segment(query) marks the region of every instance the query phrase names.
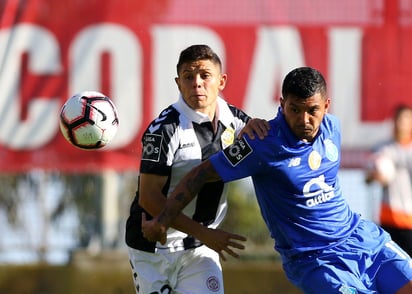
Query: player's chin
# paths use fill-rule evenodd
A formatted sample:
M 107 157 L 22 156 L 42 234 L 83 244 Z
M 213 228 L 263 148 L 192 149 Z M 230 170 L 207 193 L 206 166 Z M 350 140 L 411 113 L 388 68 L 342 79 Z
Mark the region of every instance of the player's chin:
M 294 131 L 295 135 L 302 140 L 311 141 L 314 137 L 314 133 L 312 129 L 302 129 L 304 128 L 296 130 Z
M 188 103 L 192 108 L 196 109 L 205 107 L 207 105 L 207 101 L 208 101 L 207 97 L 203 96 L 191 96 L 188 102 Z

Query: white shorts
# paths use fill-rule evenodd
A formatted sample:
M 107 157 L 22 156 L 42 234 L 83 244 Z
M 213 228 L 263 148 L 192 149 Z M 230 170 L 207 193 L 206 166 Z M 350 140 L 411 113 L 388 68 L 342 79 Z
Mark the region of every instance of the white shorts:
M 199 247 L 182 251 L 172 252 L 168 250 L 159 250 L 155 253 L 146 252 L 134 249 L 129 247 L 128 250 L 136 292 L 141 294 L 224 294 L 222 270 L 218 253 L 204 245 Z

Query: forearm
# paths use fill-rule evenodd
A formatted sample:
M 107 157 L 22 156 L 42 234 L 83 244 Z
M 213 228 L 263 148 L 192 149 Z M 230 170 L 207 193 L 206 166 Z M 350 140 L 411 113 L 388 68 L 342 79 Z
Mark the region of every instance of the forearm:
M 207 160 L 197 167 L 191 170 L 179 183 L 173 192 L 172 192 L 164 203 L 164 199 L 159 203 L 159 207 L 164 207 L 161 213 L 159 214 L 150 221 L 146 221 L 145 213 L 142 216 L 142 228 L 143 234 L 149 241 L 158 241 L 165 245 L 167 238 L 167 229 L 171 226 L 177 229 L 195 237 L 211 248 L 220 253 L 221 249 L 227 251 L 230 255 L 237 256 L 231 250 L 226 247 L 231 246 L 242 248 L 230 241 L 231 237 L 241 241 L 246 239 L 244 237 L 235 235 L 219 230 L 210 229 L 194 221 L 181 213 L 181 210 L 195 197 L 207 181 L 217 181 L 221 179 L 216 172 L 211 163 Z
M 157 216 L 157 221 L 166 227 L 169 227 L 174 219 L 178 216 L 181 211 L 197 194 L 201 189 L 206 182 L 213 180 L 217 180 L 221 179 L 218 177 L 209 161 L 205 161 L 200 165 L 191 170 L 179 183 L 175 189 L 168 198 L 165 204 L 163 211 Z
M 159 215 L 162 211 L 166 204 L 167 199 L 160 193 L 151 193 L 149 197 L 141 197 L 139 203 L 142 208 L 148 213 L 153 216 Z M 194 235 L 199 230 L 203 227 L 203 226 L 187 216 L 182 213 L 178 213 L 180 214 L 172 221 L 171 226 L 175 229 L 181 231 L 189 235 Z
M 192 177 L 195 176 L 190 172 L 180 183 L 169 197 L 166 202 L 162 211 L 157 217 L 157 221 L 166 227 L 169 227 L 173 221 L 179 214 L 187 204 L 191 201 L 201 188 L 204 184 L 199 184 L 196 186 L 193 185 Z M 199 183 L 196 180 L 195 183 Z

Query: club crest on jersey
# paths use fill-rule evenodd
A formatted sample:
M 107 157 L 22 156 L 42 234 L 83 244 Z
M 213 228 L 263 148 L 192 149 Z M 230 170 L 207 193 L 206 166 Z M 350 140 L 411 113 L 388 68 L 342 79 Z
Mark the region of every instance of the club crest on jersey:
M 317 151 L 312 151 L 309 156 L 308 161 L 309 167 L 313 170 L 318 170 L 321 164 L 321 159 L 322 159 L 320 155 Z
M 142 160 L 145 160 L 158 162 L 160 158 L 160 153 L 162 140 L 162 136 L 157 134 L 145 134 L 143 138 L 143 149 Z
M 222 147 L 223 148 L 225 148 L 232 144 L 233 144 L 235 135 L 235 131 L 233 128 L 229 127 L 222 133 L 221 137 Z
M 254 151 L 252 149 L 250 146 L 247 141 L 243 138 L 233 143 L 235 144 L 231 145 L 223 151 L 225 156 L 232 166 L 235 166 L 248 156 L 250 154 Z
M 325 153 L 326 157 L 331 161 L 334 162 L 338 160 L 338 149 L 336 145 L 329 139 L 326 139 L 324 143 L 326 148 Z
M 213 292 L 218 292 L 220 289 L 220 284 L 218 278 L 214 276 L 212 276 L 207 279 L 206 284 L 208 289 Z

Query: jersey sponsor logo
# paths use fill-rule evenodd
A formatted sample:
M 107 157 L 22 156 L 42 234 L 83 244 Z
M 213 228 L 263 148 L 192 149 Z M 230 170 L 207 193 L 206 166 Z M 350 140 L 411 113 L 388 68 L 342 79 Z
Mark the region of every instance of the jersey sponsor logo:
M 163 139 L 161 135 L 153 134 L 145 134 L 143 138 L 143 149 L 142 160 L 145 160 L 158 162 L 160 158 L 160 154 L 162 139 Z
M 229 127 L 222 133 L 221 137 L 222 147 L 223 148 L 225 148 L 233 144 L 235 135 L 235 131 L 233 128 Z
M 213 292 L 218 292 L 220 289 L 220 283 L 218 278 L 214 276 L 212 276 L 207 279 L 206 284 L 208 289 Z
M 339 154 L 337 146 L 329 139 L 328 139 L 324 141 L 326 149 L 325 154 L 328 159 L 333 162 L 337 161 L 338 159 Z
M 312 151 L 309 156 L 308 161 L 309 167 L 313 170 L 318 170 L 321 164 L 321 159 L 322 159 L 320 154 L 316 151 Z
M 343 285 L 339 288 L 339 292 L 343 294 L 357 294 L 358 292 L 356 288 L 347 286 L 348 285 Z
M 333 198 L 335 195 L 333 187 L 328 185 L 325 181 L 324 175 L 312 179 L 305 184 L 303 188 L 303 195 L 308 198 L 306 201 L 306 205 L 309 207 L 313 207 L 326 202 Z
M 236 166 L 238 164 L 250 154 L 254 151 L 252 149 L 250 146 L 247 141 L 243 138 L 233 143 L 235 144 L 231 145 L 223 151 L 225 156 L 232 166 Z
M 187 143 L 182 143 L 179 145 L 179 149 L 183 149 L 193 147 L 197 144 L 194 142 L 189 142 Z

